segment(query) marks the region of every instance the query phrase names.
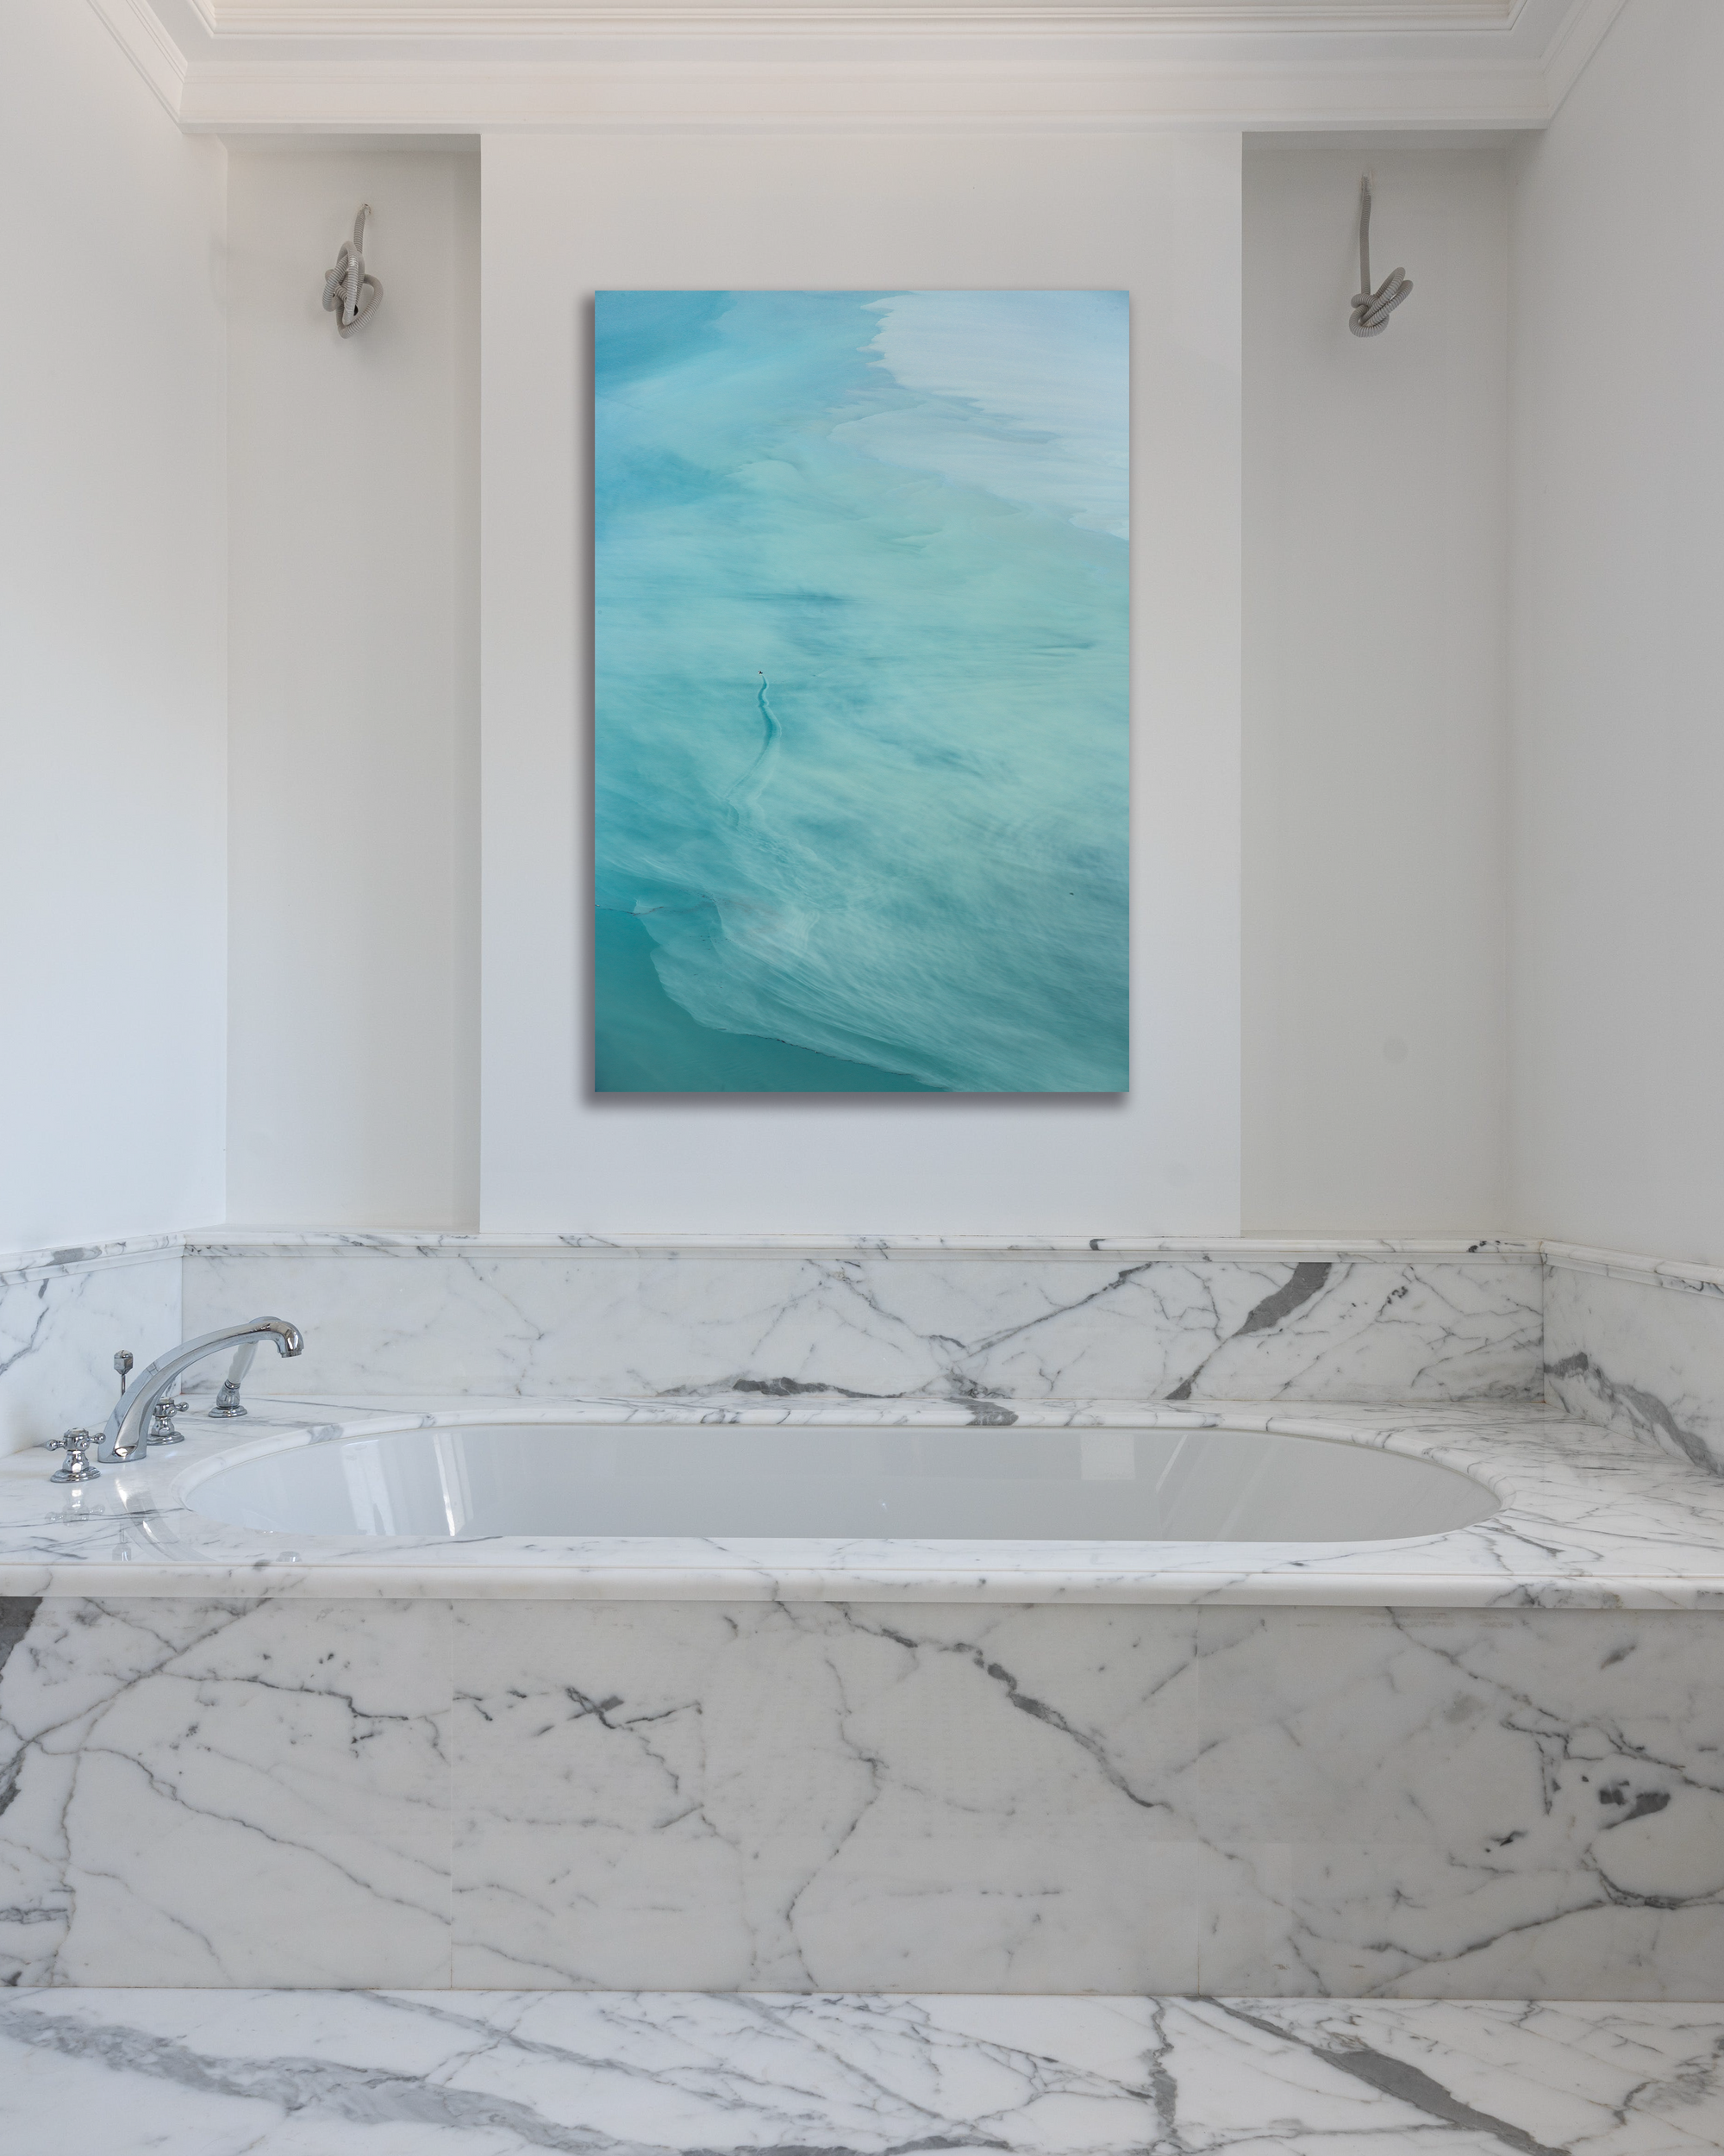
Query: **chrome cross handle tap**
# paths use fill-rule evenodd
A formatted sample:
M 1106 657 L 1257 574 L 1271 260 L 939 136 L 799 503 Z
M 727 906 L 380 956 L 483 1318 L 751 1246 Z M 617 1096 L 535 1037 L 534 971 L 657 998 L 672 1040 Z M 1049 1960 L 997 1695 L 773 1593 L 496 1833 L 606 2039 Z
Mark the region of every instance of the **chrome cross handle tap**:
M 93 1440 L 88 1430 L 78 1428 L 66 1431 L 61 1438 L 45 1440 L 45 1448 L 53 1452 L 64 1451 L 67 1456 L 66 1462 L 48 1480 L 57 1484 L 75 1484 L 99 1478 L 99 1470 L 90 1464 L 86 1449 Z
M 272 1339 L 283 1357 L 297 1356 L 303 1350 L 303 1340 L 297 1326 L 278 1318 L 265 1315 L 243 1325 L 218 1329 L 186 1342 L 148 1365 L 116 1406 L 103 1428 L 97 1458 L 104 1463 L 136 1461 L 147 1454 L 159 1403 L 173 1394 L 175 1379 L 192 1364 L 228 1348 Z
M 184 1441 L 184 1434 L 176 1429 L 174 1418 L 178 1413 L 187 1411 L 191 1403 L 184 1398 L 173 1398 L 172 1388 L 168 1393 L 157 1402 L 148 1434 L 148 1442 L 151 1447 L 179 1444 Z

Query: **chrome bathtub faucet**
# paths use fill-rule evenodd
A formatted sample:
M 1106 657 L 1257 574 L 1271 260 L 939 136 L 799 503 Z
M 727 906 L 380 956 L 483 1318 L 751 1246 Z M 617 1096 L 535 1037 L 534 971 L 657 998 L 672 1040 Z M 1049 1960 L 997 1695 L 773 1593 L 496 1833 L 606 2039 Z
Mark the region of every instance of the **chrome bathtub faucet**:
M 153 1437 L 162 1442 L 179 1441 L 180 1434 L 172 1429 L 172 1416 L 182 1404 L 173 1400 L 176 1378 L 193 1364 L 230 1347 L 254 1347 L 271 1339 L 283 1357 L 297 1356 L 303 1350 L 303 1340 L 297 1326 L 278 1318 L 265 1315 L 242 1325 L 218 1329 L 186 1342 L 150 1364 L 116 1403 L 103 1428 L 97 1456 L 103 1463 L 131 1462 L 145 1458 Z M 159 1413 L 166 1403 L 166 1415 Z

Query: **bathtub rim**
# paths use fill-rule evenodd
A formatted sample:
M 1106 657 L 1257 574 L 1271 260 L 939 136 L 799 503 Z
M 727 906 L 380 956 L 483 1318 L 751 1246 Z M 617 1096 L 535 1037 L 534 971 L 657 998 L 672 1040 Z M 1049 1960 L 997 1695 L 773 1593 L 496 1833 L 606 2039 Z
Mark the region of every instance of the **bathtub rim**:
M 327 1395 L 259 1402 L 246 1434 L 189 1414 L 185 1451 L 65 1495 L 46 1483 L 54 1461 L 39 1452 L 0 1459 L 0 1595 L 182 1599 L 687 1600 L 730 1602 L 1205 1603 L 1277 1608 L 1724 1609 L 1724 1483 L 1645 1440 L 1574 1418 L 1558 1406 L 1484 1402 L 1383 1405 L 1219 1402 L 1177 1405 L 1127 1402 L 765 1401 L 758 1398 L 376 1395 L 365 1400 Z M 334 1554 L 291 1560 L 277 1538 L 221 1528 L 176 1507 L 171 1485 L 201 1461 L 285 1433 L 411 1427 L 453 1416 L 693 1422 L 984 1422 L 1008 1409 L 1026 1423 L 1059 1428 L 1165 1425 L 1266 1429 L 1415 1453 L 1473 1476 L 1502 1497 L 1502 1509 L 1488 1520 L 1386 1554 L 1361 1546 L 1335 1556 L 1327 1545 L 1291 1545 L 1254 1571 L 1218 1560 L 1227 1545 L 1078 1545 L 1050 1567 L 978 1565 L 961 1546 L 912 1548 L 884 1571 L 859 1563 L 858 1545 L 806 1549 L 799 1564 L 719 1545 L 638 1547 L 626 1565 L 596 1549 L 496 1554 L 500 1546 L 472 1543 L 384 1552 L 370 1537 Z M 1157 1560 L 1153 1570 L 1129 1565 L 1134 1549 Z

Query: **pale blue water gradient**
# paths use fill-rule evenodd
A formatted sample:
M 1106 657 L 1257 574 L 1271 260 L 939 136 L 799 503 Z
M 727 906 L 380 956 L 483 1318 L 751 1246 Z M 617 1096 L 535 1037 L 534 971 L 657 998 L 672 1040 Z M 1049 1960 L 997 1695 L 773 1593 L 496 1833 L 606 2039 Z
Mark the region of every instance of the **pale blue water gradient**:
M 597 317 L 596 479 L 597 904 L 621 921 L 596 943 L 597 1090 L 1116 1091 L 1127 1086 L 1127 320 L 1121 293 L 600 293 Z

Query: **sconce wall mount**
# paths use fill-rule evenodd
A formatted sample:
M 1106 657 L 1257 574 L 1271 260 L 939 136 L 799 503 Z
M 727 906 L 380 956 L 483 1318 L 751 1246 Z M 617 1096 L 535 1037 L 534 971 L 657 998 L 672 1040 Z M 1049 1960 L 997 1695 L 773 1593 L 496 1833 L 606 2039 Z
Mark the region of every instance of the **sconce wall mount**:
M 326 273 L 322 307 L 335 315 L 338 332 L 344 340 L 363 328 L 375 312 L 384 291 L 381 282 L 366 270 L 363 252 L 365 225 L 372 214 L 370 204 L 363 204 L 354 222 L 353 241 L 342 243 L 334 267 Z
M 1373 291 L 1371 281 L 1369 241 L 1372 200 L 1370 179 L 1366 177 L 1361 178 L 1359 211 L 1360 290 L 1352 298 L 1349 327 L 1355 337 L 1377 336 L 1388 325 L 1390 315 L 1409 295 L 1414 286 L 1399 266 Z

